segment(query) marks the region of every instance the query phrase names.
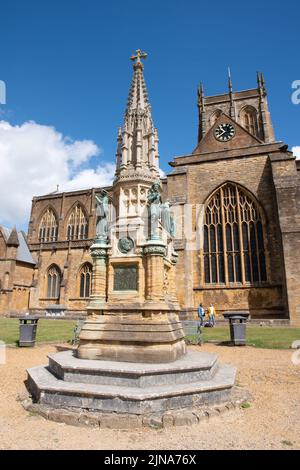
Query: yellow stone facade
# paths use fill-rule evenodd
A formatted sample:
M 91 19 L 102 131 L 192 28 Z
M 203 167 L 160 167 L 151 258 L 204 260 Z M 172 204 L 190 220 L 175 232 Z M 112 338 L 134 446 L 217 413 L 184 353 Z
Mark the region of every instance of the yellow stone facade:
M 194 151 L 186 155 L 174 158 L 167 176 L 161 179 L 163 202 L 169 199 L 176 221 L 176 233 L 174 244 L 178 257 L 175 275 L 166 260 L 151 259 L 146 267 L 142 256 L 134 258 L 139 268 L 139 289 L 134 299 L 137 303 L 157 295 L 157 300 L 167 292 L 169 297 L 179 301 L 182 318 L 194 317 L 200 302 L 206 307 L 213 302 L 219 315 L 226 310 L 249 310 L 253 319 L 290 320 L 293 325 L 300 325 L 300 244 L 299 194 L 300 164 L 283 143 L 275 139 L 268 106 L 263 78 L 259 75 L 257 88 L 235 93 L 230 85 L 228 92 L 221 95 L 206 97 L 202 86 L 198 93 L 199 123 L 198 139 Z M 114 263 L 131 261 L 130 256 L 116 257 L 117 247 L 111 245 L 111 261 L 105 286 L 100 278 L 94 278 L 82 289 L 82 269 L 91 267 L 93 263 L 90 251 L 96 232 L 95 195 L 99 193 L 100 187 L 87 190 L 58 193 L 33 198 L 27 238 L 28 247 L 35 264 L 17 260 L 17 247 L 7 245 L 9 234 L 0 230 L 0 277 L 1 283 L 0 314 L 17 314 L 28 310 L 43 315 L 50 305 L 59 305 L 66 316 L 84 316 L 91 298 L 80 295 L 90 290 L 93 282 L 99 290 L 107 290 L 110 299 L 117 304 L 121 299 L 113 287 Z M 229 185 L 252 201 L 262 220 L 266 279 L 255 276 L 254 255 L 250 256 L 252 265 L 247 272 L 247 248 L 242 232 L 242 223 L 237 220 L 239 249 L 233 250 L 224 246 L 214 253 L 213 249 L 207 254 L 204 246 L 205 216 L 208 205 L 220 188 L 224 191 Z M 128 184 L 105 188 L 113 202 L 122 201 L 115 208 L 117 218 L 122 216 L 125 207 L 129 209 L 133 222 L 137 206 L 141 211 L 145 209 L 148 189 L 158 174 L 158 136 L 155 128 L 144 135 L 141 129 L 137 129 L 138 147 L 133 157 L 130 153 L 132 137 L 125 124 L 124 130 L 119 134 L 116 164 L 116 176 L 121 181 L 125 172 Z M 234 136 L 227 141 L 221 141 L 216 138 L 217 128 L 221 129 L 224 124 L 234 127 Z M 237 272 L 240 268 L 235 264 L 234 280 L 230 282 L 230 268 L 228 259 L 239 254 L 242 265 L 241 275 Z M 205 256 L 209 257 L 211 263 L 217 255 L 219 282 L 213 282 L 212 264 L 205 270 Z M 49 290 L 49 270 L 52 266 L 57 271 L 60 284 L 59 295 L 55 296 L 56 280 L 54 276 Z M 129 100 L 134 107 L 137 94 L 137 82 L 132 83 Z M 226 257 L 224 280 L 220 267 L 220 256 Z M 142 90 L 143 106 L 148 106 L 148 99 Z M 222 240 L 227 242 L 224 222 Z M 151 127 L 151 118 L 147 116 L 146 125 Z M 129 169 L 134 157 L 135 169 Z M 72 234 L 71 219 L 76 222 Z M 42 233 L 42 223 L 46 224 Z M 147 170 L 143 165 L 147 161 Z

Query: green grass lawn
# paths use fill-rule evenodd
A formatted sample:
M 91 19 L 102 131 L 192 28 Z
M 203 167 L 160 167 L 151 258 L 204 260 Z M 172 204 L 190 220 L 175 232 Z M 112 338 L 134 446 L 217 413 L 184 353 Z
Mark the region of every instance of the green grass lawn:
M 278 327 L 265 327 L 247 326 L 247 344 L 258 348 L 281 349 L 288 349 L 294 340 L 300 340 L 300 328 Z M 38 321 L 37 336 L 37 342 L 45 342 L 56 341 L 60 342 L 71 341 L 73 337 L 73 332 L 76 322 L 71 320 L 50 320 L 42 319 Z M 18 319 L 0 318 L 0 339 L 7 344 L 17 344 L 19 336 L 19 323 Z M 210 341 L 225 342 L 230 340 L 229 327 L 228 326 L 212 328 L 203 328 L 203 336 L 204 342 Z M 194 336 L 189 336 L 189 339 L 194 339 Z
M 278 349 L 288 349 L 294 340 L 300 340 L 300 328 L 280 327 L 265 327 L 247 326 L 246 337 L 247 345 L 259 348 Z M 229 327 L 217 327 L 213 328 L 202 328 L 204 342 L 210 341 L 225 342 L 229 341 L 230 339 Z M 195 338 L 189 335 L 189 339 L 193 339 Z
M 67 320 L 48 320 L 42 319 L 38 321 L 37 334 L 37 342 L 60 341 L 64 342 L 70 340 L 72 340 L 74 327 L 76 323 L 75 321 Z M 7 344 L 17 344 L 19 337 L 19 319 L 1 318 L 0 321 L 0 340 L 4 341 Z

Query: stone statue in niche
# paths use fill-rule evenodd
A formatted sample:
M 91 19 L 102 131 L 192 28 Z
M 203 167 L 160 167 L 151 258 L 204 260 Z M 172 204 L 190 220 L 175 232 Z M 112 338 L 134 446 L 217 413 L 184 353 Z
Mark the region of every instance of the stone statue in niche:
M 109 206 L 109 199 L 107 191 L 101 189 L 99 195 L 95 195 L 96 201 L 96 237 L 102 239 L 106 239 L 108 234 L 108 228 Z
M 160 219 L 161 215 L 161 203 L 162 203 L 160 191 L 161 192 L 160 182 L 155 182 L 151 187 L 147 198 L 148 202 L 149 210 L 150 234 L 150 239 L 159 239 L 158 227 L 159 225 L 158 223 Z
M 170 235 L 173 237 L 175 237 L 176 231 L 176 225 L 174 216 L 171 212 L 170 227 Z
M 161 222 L 164 229 L 173 237 L 175 236 L 175 222 L 173 214 L 171 213 L 169 200 L 165 202 L 165 203 L 161 205 Z

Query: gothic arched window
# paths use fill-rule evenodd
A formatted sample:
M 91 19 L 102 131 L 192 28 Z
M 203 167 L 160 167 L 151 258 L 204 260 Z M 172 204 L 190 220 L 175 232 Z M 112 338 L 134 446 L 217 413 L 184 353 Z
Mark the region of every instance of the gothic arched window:
M 90 263 L 85 263 L 82 267 L 80 271 L 80 297 L 82 298 L 86 298 L 90 297 L 91 289 L 92 269 L 92 267 Z
M 70 215 L 68 220 L 67 231 L 67 240 L 75 240 L 86 239 L 88 234 L 88 223 L 86 217 L 82 208 L 80 204 L 77 204 L 72 211 Z
M 247 107 L 243 108 L 240 114 L 241 120 L 241 122 L 243 126 L 247 131 L 253 135 L 258 136 L 259 132 L 258 131 L 258 124 L 257 113 L 255 109 L 251 106 L 245 106 Z
M 51 208 L 48 208 L 42 217 L 39 228 L 39 241 L 42 242 L 48 242 L 55 241 L 57 240 L 58 232 L 58 228 L 57 219 L 54 212 Z
M 204 221 L 204 244 L 203 248 L 204 264 L 204 280 L 205 284 L 259 283 L 267 281 L 266 264 L 264 246 L 264 233 L 260 210 L 256 202 L 251 198 L 238 186 L 228 183 L 215 192 L 207 204 Z
M 59 268 L 55 265 L 53 265 L 49 267 L 47 274 L 47 298 L 55 299 L 59 299 L 60 295 L 61 279 L 61 272 Z
M 223 112 L 219 109 L 216 110 L 210 115 L 209 120 L 210 127 L 212 127 L 215 123 L 219 117 L 222 113 Z

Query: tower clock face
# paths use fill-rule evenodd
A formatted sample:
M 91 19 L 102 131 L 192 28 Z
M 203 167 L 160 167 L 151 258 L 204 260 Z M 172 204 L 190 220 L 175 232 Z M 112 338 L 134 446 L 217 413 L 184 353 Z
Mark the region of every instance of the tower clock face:
M 220 123 L 216 128 L 214 132 L 215 138 L 220 141 L 222 142 L 226 142 L 233 138 L 235 134 L 235 129 L 233 125 L 229 123 Z

